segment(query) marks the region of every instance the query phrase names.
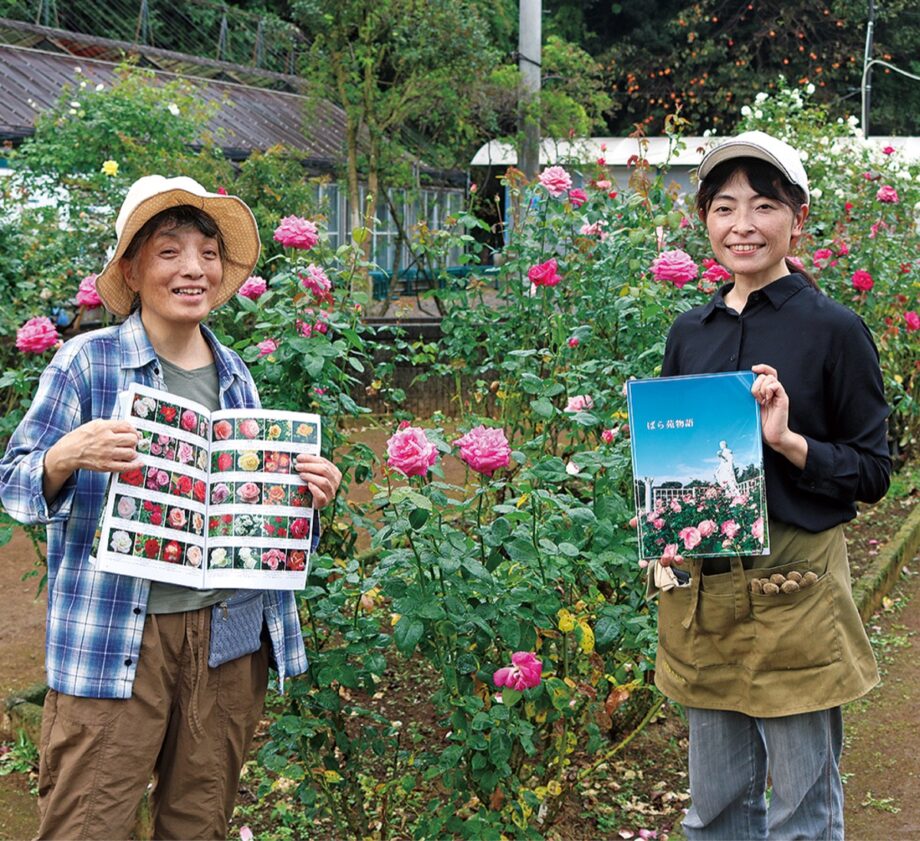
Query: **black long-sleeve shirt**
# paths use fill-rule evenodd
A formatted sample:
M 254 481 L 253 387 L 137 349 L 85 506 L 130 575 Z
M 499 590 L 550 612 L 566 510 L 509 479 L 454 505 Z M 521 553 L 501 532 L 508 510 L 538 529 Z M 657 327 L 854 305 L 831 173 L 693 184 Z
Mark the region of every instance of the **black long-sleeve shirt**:
M 886 424 L 889 408 L 885 399 L 877 351 L 865 323 L 854 313 L 813 288 L 803 276 L 792 273 L 751 294 L 741 314 L 726 306 L 724 299 L 732 284 L 722 287 L 707 304 L 678 316 L 669 333 L 662 369 L 662 377 L 749 369 L 760 362 L 774 367 L 789 397 L 789 428 L 807 439 L 808 451 L 804 469 L 798 469 L 783 456 L 764 445 L 766 488 L 769 517 L 815 533 L 856 517 L 856 501 L 875 502 L 887 492 L 891 469 Z

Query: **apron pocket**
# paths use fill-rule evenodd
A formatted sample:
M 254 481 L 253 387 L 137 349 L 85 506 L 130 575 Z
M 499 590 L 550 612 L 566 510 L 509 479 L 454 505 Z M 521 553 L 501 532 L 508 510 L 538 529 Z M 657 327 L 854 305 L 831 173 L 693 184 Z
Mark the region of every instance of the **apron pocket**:
M 751 593 L 753 623 L 756 643 L 751 650 L 748 665 L 752 671 L 780 671 L 824 666 L 841 659 L 841 651 L 834 594 L 834 578 L 829 574 L 824 574 L 812 585 L 796 592 L 768 595 Z M 759 571 L 765 577 L 778 570 L 785 572 L 791 566 Z
M 753 624 L 749 615 L 739 619 L 736 608 L 737 598 L 732 594 L 715 594 L 702 589 L 699 594 L 699 603 L 691 629 L 697 631 L 693 635 L 694 663 L 701 668 L 712 666 L 737 665 L 745 662 L 754 641 Z M 742 612 L 747 614 L 747 605 Z

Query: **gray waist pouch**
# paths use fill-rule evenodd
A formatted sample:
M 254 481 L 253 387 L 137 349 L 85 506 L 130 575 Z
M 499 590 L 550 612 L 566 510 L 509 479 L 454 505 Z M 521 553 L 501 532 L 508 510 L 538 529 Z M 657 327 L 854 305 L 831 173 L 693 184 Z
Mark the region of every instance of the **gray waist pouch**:
M 261 634 L 263 622 L 263 590 L 239 590 L 226 600 L 212 606 L 210 641 L 208 663 L 209 667 L 214 668 L 237 658 L 257 651 L 261 644 Z

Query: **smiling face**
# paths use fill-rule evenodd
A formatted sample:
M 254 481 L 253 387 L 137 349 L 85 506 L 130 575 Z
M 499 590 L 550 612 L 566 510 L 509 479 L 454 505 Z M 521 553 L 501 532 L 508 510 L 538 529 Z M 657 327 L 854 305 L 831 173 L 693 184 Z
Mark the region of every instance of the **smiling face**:
M 715 258 L 733 273 L 735 282 L 753 289 L 760 288 L 789 273 L 785 260 L 795 239 L 801 235 L 808 208 L 803 203 L 795 210 L 779 197 L 765 195 L 754 188 L 744 170 L 738 169 L 716 191 L 708 207 L 701 215 L 705 223 Z
M 214 305 L 223 274 L 221 255 L 218 238 L 202 233 L 196 226 L 164 224 L 155 230 L 132 257 L 123 259 L 122 269 L 127 285 L 139 295 L 144 322 L 149 328 L 170 331 L 176 328 L 196 326 L 206 317 Z

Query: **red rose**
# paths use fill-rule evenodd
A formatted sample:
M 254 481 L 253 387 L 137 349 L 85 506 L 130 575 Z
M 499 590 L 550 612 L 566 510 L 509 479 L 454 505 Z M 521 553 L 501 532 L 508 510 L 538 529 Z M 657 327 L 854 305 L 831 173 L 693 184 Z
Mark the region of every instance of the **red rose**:
M 193 495 L 195 499 L 201 502 L 205 502 L 206 490 L 206 484 L 200 480 L 195 480 L 193 487 Z
M 288 555 L 287 566 L 290 571 L 302 571 L 305 567 L 305 553 L 300 550 L 294 550 Z
M 170 541 L 165 546 L 163 552 L 163 560 L 172 563 L 176 563 L 179 559 L 181 555 L 181 545 L 175 541 Z
M 305 518 L 297 518 L 290 523 L 290 533 L 292 538 L 297 539 L 301 539 L 305 538 L 307 534 L 308 520 Z
M 226 514 L 221 517 L 222 522 L 226 524 L 230 524 L 233 520 L 233 516 L 229 514 Z
M 189 495 L 191 492 L 193 483 L 191 477 L 184 475 L 178 475 L 175 480 L 177 492 L 182 495 Z
M 159 410 L 160 414 L 167 423 L 171 423 L 175 419 L 177 412 L 176 408 L 172 406 L 161 406 Z
M 158 526 L 162 524 L 162 511 L 158 508 L 152 512 L 150 519 L 151 525 Z
M 141 468 L 137 468 L 120 473 L 120 478 L 123 483 L 134 486 L 140 486 L 143 482 L 143 472 Z
M 217 466 L 218 471 L 226 471 L 232 469 L 233 459 L 232 454 L 227 452 L 223 452 L 218 455 Z
M 158 540 L 154 538 L 147 538 L 144 543 L 144 553 L 147 558 L 156 558 L 159 552 L 160 545 Z
M 213 431 L 215 439 L 220 440 L 226 440 L 230 438 L 232 434 L 232 426 L 227 420 L 222 420 L 215 423 L 213 427 Z

